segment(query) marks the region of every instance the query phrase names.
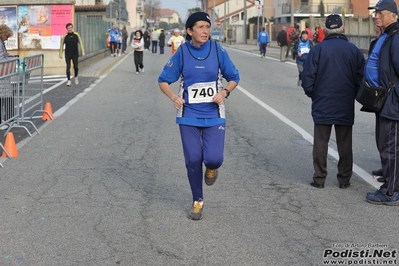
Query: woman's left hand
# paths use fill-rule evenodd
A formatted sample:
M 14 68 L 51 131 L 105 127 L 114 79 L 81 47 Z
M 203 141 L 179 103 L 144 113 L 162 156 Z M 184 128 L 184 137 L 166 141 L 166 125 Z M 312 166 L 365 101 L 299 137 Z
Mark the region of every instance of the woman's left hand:
M 217 103 L 219 105 L 223 104 L 223 103 L 225 99 L 225 93 L 227 93 L 223 90 L 219 92 L 213 97 L 213 102 Z

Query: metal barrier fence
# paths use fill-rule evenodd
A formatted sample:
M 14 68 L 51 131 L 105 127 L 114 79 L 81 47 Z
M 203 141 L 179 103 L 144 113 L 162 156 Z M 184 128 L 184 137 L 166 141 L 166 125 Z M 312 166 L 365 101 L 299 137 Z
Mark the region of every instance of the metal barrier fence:
M 18 58 L 0 62 L 0 129 L 7 127 L 9 123 L 18 119 L 19 115 L 19 107 L 18 109 L 20 99 L 19 94 L 19 84 L 20 62 Z M 4 147 L 0 142 L 0 148 L 9 156 L 8 152 L 7 152 Z M 0 166 L 3 167 L 1 163 L 0 162 Z
M 29 124 L 39 135 L 40 133 L 35 125 L 31 120 L 36 113 L 40 112 L 52 116 L 47 111 L 43 109 L 44 104 L 43 97 L 44 90 L 43 87 L 44 54 L 39 54 L 26 57 L 22 60 L 18 58 L 0 62 L 0 128 L 5 130 L 4 137 L 12 128 L 22 128 L 32 137 L 31 133 L 26 126 L 22 126 L 25 123 Z M 10 157 L 2 144 L 0 142 L 0 148 Z

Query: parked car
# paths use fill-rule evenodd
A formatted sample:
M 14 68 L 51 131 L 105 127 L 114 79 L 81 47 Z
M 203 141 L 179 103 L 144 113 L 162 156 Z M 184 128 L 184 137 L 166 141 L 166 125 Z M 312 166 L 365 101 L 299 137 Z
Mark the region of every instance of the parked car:
M 211 33 L 211 40 L 214 40 L 218 42 L 223 42 L 225 41 L 225 37 L 223 33 L 224 32 L 218 31 L 214 31 L 212 32 Z

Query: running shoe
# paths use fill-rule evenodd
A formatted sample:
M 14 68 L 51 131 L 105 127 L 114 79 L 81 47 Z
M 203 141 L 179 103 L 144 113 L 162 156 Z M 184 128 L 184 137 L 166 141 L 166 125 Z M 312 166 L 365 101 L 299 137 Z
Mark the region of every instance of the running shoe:
M 188 218 L 192 220 L 200 220 L 202 217 L 202 211 L 204 206 L 203 205 L 203 200 L 201 199 L 197 200 L 199 201 L 194 201 L 192 208 L 188 214 Z
M 67 87 L 71 86 L 71 81 L 69 79 L 66 84 L 66 86 L 69 86 Z
M 218 176 L 218 169 L 213 169 L 215 170 L 209 169 L 207 168 L 204 175 L 205 183 L 209 186 L 213 185 L 215 183 Z
M 399 205 L 399 193 L 397 192 L 393 192 L 395 193 L 391 196 L 389 196 L 383 193 L 379 190 L 375 191 L 377 192 L 369 193 L 367 194 L 366 199 L 369 203 L 374 204 L 381 205 L 385 205 L 394 206 Z

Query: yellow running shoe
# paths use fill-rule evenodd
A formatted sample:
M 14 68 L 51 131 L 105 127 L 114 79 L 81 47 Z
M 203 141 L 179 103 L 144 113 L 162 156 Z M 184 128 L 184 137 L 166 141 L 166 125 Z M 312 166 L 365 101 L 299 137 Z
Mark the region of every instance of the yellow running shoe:
M 202 217 L 203 203 L 202 199 L 197 200 L 199 201 L 194 201 L 192 208 L 189 213 L 188 216 L 189 219 L 196 220 L 200 220 Z
M 207 168 L 205 173 L 204 175 L 205 183 L 209 186 L 210 186 L 214 184 L 218 176 L 218 169 L 213 169 L 215 170 L 209 169 Z

